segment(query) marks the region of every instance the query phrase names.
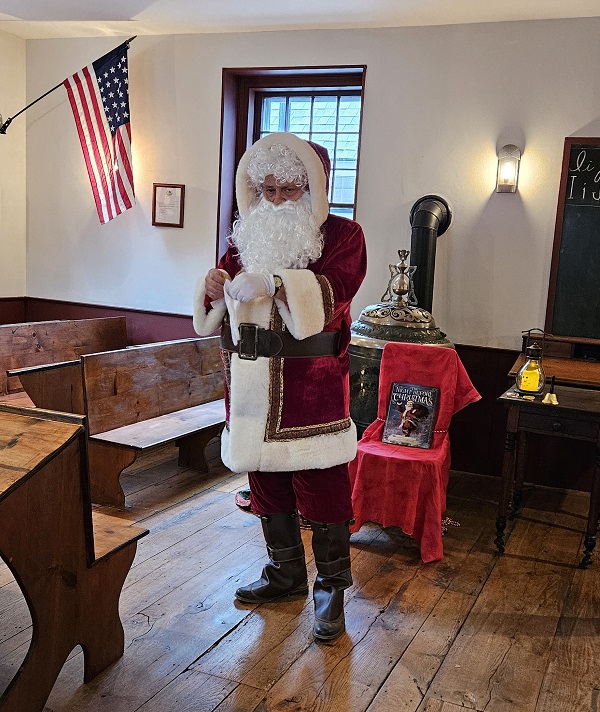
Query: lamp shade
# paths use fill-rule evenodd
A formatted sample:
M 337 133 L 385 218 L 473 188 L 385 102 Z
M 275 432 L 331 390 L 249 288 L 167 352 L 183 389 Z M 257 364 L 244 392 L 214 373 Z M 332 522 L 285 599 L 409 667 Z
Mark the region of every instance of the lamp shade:
M 521 152 L 519 148 L 511 143 L 502 147 L 498 152 L 498 162 L 496 188 L 496 192 L 503 192 L 516 193 L 518 182 L 519 167 L 521 156 Z

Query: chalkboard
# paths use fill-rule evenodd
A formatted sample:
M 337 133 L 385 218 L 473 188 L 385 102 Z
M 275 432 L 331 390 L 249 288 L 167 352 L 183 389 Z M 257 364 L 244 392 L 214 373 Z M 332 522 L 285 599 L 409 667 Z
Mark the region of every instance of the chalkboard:
M 545 328 L 547 332 L 556 335 L 600 339 L 600 138 L 585 138 L 573 137 L 565 139 L 562 170 L 558 201 Z

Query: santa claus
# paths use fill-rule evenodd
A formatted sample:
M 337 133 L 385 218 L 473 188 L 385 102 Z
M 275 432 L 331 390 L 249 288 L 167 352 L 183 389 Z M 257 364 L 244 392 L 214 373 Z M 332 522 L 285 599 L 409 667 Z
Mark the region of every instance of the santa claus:
M 235 472 L 248 471 L 253 512 L 260 514 L 270 559 L 260 579 L 235 591 L 238 600 L 250 603 L 285 600 L 308 592 L 307 574 L 297 512 L 310 522 L 317 574 L 313 589 L 315 612 L 314 636 L 321 640 L 332 640 L 344 632 L 343 590 L 351 585 L 348 525 L 352 515 L 347 463 L 356 455 L 356 430 L 349 416 L 348 347 L 350 339 L 350 304 L 366 272 L 366 252 L 362 228 L 355 222 L 329 213 L 328 188 L 330 165 L 327 149 L 289 133 L 272 133 L 257 141 L 243 156 L 237 169 L 236 188 L 239 216 L 233 227 L 229 248 L 216 269 L 210 270 L 196 292 L 194 326 L 199 335 L 210 335 L 221 327 L 221 344 L 225 367 L 227 422 L 222 437 L 222 461 Z

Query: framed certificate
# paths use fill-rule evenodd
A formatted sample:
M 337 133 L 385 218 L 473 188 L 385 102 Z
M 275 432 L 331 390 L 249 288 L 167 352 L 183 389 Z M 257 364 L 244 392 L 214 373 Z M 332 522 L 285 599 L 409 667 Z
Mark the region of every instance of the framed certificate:
M 153 189 L 152 212 L 152 226 L 174 227 L 183 228 L 184 208 L 185 184 L 171 184 L 153 183 Z

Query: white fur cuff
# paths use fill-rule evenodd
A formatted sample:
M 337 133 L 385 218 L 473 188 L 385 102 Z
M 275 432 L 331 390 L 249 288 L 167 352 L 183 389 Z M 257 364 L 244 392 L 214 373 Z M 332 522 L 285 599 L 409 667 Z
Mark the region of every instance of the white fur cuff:
M 205 292 L 205 283 L 203 277 L 197 283 L 194 295 L 194 304 L 193 327 L 197 334 L 201 336 L 209 336 L 218 331 L 226 311 L 225 300 L 219 300 L 213 303 L 213 308 L 207 312 L 204 306 Z
M 314 273 L 306 269 L 289 269 L 278 272 L 285 288 L 287 307 L 281 300 L 276 300 L 277 307 L 286 326 L 293 337 L 300 340 L 321 332 L 325 324 L 325 312 L 321 287 Z

